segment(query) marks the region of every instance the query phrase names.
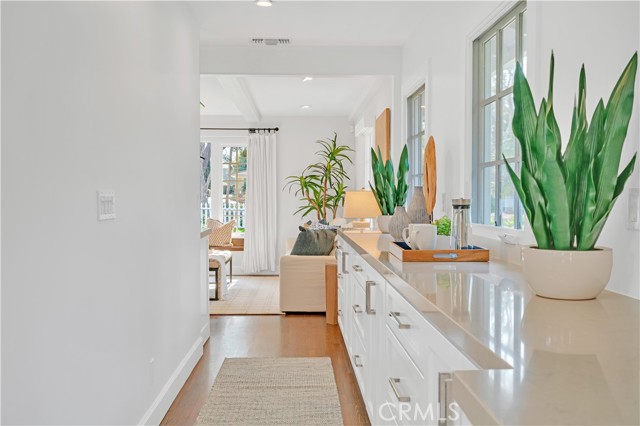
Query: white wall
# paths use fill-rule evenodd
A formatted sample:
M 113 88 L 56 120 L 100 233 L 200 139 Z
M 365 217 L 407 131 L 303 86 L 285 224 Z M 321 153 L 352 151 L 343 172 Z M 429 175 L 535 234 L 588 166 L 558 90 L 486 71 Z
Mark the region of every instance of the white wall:
M 198 68 L 199 54 L 197 24 L 184 5 L 172 3 L 51 2 L 33 3 L 3 3 L 2 18 L 2 229 L 2 423 L 7 424 L 115 424 L 158 423 L 202 352 L 200 332 L 199 245 L 198 201 L 199 197 Z M 117 219 L 97 223 L 96 193 L 98 189 L 115 190 Z
M 338 143 L 355 148 L 355 140 L 347 117 L 268 117 L 261 123 L 250 123 L 251 127 L 278 127 L 276 156 L 278 193 L 277 206 L 277 236 L 278 244 L 277 248 L 278 256 L 284 254 L 286 238 L 297 238 L 299 225 L 308 220 L 318 220 L 315 216 L 310 215 L 304 218 L 299 215 L 293 215 L 300 203 L 293 193 L 284 188 L 287 176 L 301 173 L 305 167 L 319 159 L 314 153 L 319 149 L 315 141 L 319 139 L 332 138 L 335 131 L 338 136 Z M 227 117 L 223 119 L 212 116 L 201 116 L 201 127 L 242 127 L 249 125 L 240 118 L 235 119 Z M 242 274 L 242 253 L 235 252 L 234 257 L 234 274 Z M 347 163 L 346 167 L 348 173 L 351 177 L 355 168 Z M 355 182 L 348 181 L 347 186 L 355 189 Z M 226 132 L 231 136 L 237 132 Z M 224 135 L 220 132 L 216 132 L 220 136 Z M 230 141 L 228 137 L 223 140 Z
M 393 78 L 388 77 L 383 79 L 376 85 L 372 89 L 362 104 L 352 115 L 352 119 L 353 123 L 363 123 L 369 129 L 365 132 L 356 136 L 356 143 L 357 159 L 355 173 L 356 188 L 362 188 L 369 189 L 369 178 L 371 174 L 370 148 L 375 146 L 375 119 L 387 108 L 391 108 L 393 104 Z M 400 142 L 394 145 L 402 145 Z
M 471 42 L 501 14 L 497 9 L 507 11 L 509 4 L 494 2 L 440 2 L 434 4 L 438 11 L 425 18 L 425 23 L 403 50 L 402 64 L 402 95 L 406 96 L 421 82 L 426 82 L 427 106 L 427 133 L 434 135 L 437 146 L 439 199 L 436 208 L 437 214 L 448 212 L 451 197 L 471 196 L 471 134 L 470 130 L 471 80 Z M 637 2 L 532 2 L 528 3 L 529 25 L 529 64 L 533 64 L 528 74 L 537 104 L 542 96 L 546 96 L 550 50 L 554 49 L 556 56 L 556 67 L 554 103 L 558 120 L 566 143 L 570 124 L 571 107 L 577 88 L 579 68 L 583 61 L 587 70 L 588 108 L 590 115 L 599 97 L 607 98 L 620 73 L 635 50 L 639 49 L 639 7 Z M 628 206 L 628 188 L 639 186 L 639 173 L 637 168 L 620 198 L 605 228 L 599 243 L 614 248 L 614 268 L 609 289 L 638 298 L 640 294 L 640 232 L 626 230 L 626 217 Z M 638 102 L 636 107 L 622 157 L 623 166 L 627 163 L 633 152 L 638 150 Z M 442 202 L 442 192 L 447 194 L 446 203 Z M 526 242 L 530 235 L 524 233 L 522 242 Z

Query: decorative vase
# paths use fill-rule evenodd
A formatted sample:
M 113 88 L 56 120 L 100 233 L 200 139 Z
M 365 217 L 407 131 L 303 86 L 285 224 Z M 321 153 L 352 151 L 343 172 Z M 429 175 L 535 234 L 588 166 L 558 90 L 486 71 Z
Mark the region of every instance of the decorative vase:
M 522 262 L 524 277 L 532 291 L 537 295 L 548 298 L 566 300 L 587 300 L 596 298 L 606 286 L 609 281 L 612 268 L 612 250 L 608 248 L 598 248 L 589 251 L 567 250 L 545 250 L 532 247 L 527 247 L 522 249 Z
M 426 209 L 426 201 L 423 190 L 423 186 L 416 186 L 413 193 L 411 202 L 407 211 L 410 219 L 410 223 L 415 224 L 430 223 L 429 216 Z
M 410 223 L 410 219 L 404 207 L 402 206 L 397 206 L 391 219 L 389 223 L 389 232 L 394 239 L 394 241 L 402 241 L 402 233 L 405 227 L 406 229 Z
M 378 227 L 381 232 L 386 234 L 389 233 L 389 224 L 393 216 L 394 215 L 378 215 L 376 219 Z

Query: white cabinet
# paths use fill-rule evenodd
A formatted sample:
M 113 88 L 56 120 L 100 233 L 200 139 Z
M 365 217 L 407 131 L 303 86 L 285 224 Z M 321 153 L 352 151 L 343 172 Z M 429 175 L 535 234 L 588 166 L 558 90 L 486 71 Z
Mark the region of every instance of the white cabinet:
M 356 378 L 372 424 L 397 425 L 447 425 L 455 422 L 443 420 L 447 417 L 446 405 L 450 402 L 449 376 L 454 370 L 471 370 L 477 368 L 469 360 L 390 285 L 348 244 L 340 237 L 337 251 L 339 280 L 338 296 L 339 316 L 338 320 Z

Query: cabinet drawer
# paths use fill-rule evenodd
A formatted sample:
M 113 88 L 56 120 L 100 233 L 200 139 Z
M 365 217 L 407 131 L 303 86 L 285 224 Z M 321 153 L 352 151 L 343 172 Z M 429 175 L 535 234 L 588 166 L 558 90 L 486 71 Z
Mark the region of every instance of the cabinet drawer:
M 359 335 L 360 339 L 366 342 L 366 338 L 369 334 L 367 315 L 365 311 L 366 295 L 364 289 L 358 285 L 352 285 L 351 313 L 353 320 L 353 327 L 354 333 Z
M 430 355 L 434 353 L 440 358 L 448 361 L 447 364 L 451 367 L 449 371 L 454 370 L 468 370 L 477 368 L 459 350 L 436 329 L 392 287 L 387 285 L 386 308 L 386 323 L 400 342 L 420 370 L 425 376 L 432 367 L 433 360 Z
M 367 387 L 365 382 L 368 375 L 369 368 L 368 364 L 369 358 L 364 344 L 358 335 L 354 335 L 352 343 L 352 353 L 350 354 L 351 362 L 360 390 L 362 396 L 366 403 L 366 389 Z
M 389 327 L 384 327 L 385 343 L 384 347 L 386 364 L 384 369 L 385 375 L 384 379 L 386 388 L 386 403 L 380 409 L 379 416 L 386 421 L 390 419 L 392 413 L 393 420 L 399 425 L 409 425 L 430 423 L 430 418 L 423 419 L 419 412 L 427 412 L 429 400 L 426 390 L 427 380 L 406 352 Z

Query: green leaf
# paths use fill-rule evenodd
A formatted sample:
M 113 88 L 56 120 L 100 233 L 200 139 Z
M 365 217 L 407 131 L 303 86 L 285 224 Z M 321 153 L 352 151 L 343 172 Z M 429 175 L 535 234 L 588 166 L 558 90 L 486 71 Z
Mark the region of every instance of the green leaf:
M 566 181 L 567 194 L 571 216 L 571 239 L 573 243 L 576 238 L 579 231 L 583 213 L 584 193 L 586 190 L 586 174 L 584 173 L 583 162 L 585 151 L 585 139 L 587 134 L 586 105 L 586 76 L 583 64 L 580 73 L 578 95 L 578 102 L 574 104 L 570 137 L 563 158 Z
M 600 220 L 607 212 L 617 185 L 617 177 L 623 145 L 626 136 L 633 107 L 635 79 L 637 67 L 637 53 L 635 53 L 627 65 L 613 90 L 606 107 L 606 113 L 604 127 L 604 142 L 596 157 L 594 168 L 595 173 L 594 182 L 597 188 L 596 193 L 596 206 L 595 217 Z
M 534 142 L 536 130 L 537 117 L 535 105 L 529 84 L 525 77 L 520 63 L 517 63 L 515 72 L 513 89 L 514 103 L 514 114 L 512 124 L 513 133 L 520 143 L 523 162 L 535 176 L 536 172 L 536 166 L 533 162 L 533 158 L 532 147 Z
M 525 212 L 530 223 L 533 223 L 533 206 L 530 205 L 530 203 L 522 186 L 521 180 L 520 180 L 511 166 L 508 162 L 505 155 L 503 153 L 503 158 L 509 174 L 512 181 L 520 199 L 525 210 Z M 524 164 L 520 167 L 527 167 Z
M 533 219 L 530 223 L 539 248 L 544 249 L 552 248 L 552 238 L 550 234 L 545 208 L 545 201 L 538 183 L 526 167 L 521 168 L 521 181 L 524 193 L 525 191 L 532 207 L 532 217 Z
M 549 220 L 551 233 L 553 238 L 554 248 L 558 250 L 569 250 L 571 247 L 571 229 L 568 198 L 561 164 L 556 156 L 553 147 L 549 147 L 546 152 L 547 157 L 542 169 L 542 176 L 541 183 L 546 201 L 546 210 Z M 557 137 L 551 128 L 547 128 L 547 139 L 551 141 Z
M 611 208 L 618 197 L 623 191 L 626 182 L 633 172 L 636 160 L 637 154 L 636 152 L 630 161 L 618 177 L 615 190 L 614 192 L 613 199 L 611 203 Z

